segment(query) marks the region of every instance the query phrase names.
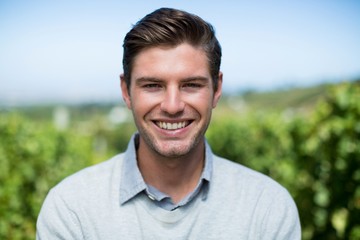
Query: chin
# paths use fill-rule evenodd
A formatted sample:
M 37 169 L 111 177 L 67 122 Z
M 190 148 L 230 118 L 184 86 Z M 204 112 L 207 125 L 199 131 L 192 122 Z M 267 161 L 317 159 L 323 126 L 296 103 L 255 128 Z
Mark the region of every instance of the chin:
M 168 143 L 166 144 L 161 144 L 156 147 L 155 148 L 154 150 L 160 155 L 171 158 L 180 157 L 187 155 L 191 150 L 192 149 L 191 144 L 190 146 L 188 142 L 186 145 L 180 144 L 170 144 L 170 147 Z

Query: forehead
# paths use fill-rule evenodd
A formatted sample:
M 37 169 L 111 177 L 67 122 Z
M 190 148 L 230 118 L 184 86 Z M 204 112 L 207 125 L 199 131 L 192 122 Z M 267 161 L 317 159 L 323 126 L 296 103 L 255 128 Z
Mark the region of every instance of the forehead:
M 132 78 L 150 77 L 155 77 L 160 76 L 165 77 L 169 77 L 168 75 L 175 77 L 178 76 L 189 77 L 189 75 L 201 75 L 205 77 L 210 76 L 209 62 L 206 53 L 202 48 L 196 47 L 186 43 L 175 46 L 158 46 L 145 49 L 140 52 L 134 59 L 132 71 Z

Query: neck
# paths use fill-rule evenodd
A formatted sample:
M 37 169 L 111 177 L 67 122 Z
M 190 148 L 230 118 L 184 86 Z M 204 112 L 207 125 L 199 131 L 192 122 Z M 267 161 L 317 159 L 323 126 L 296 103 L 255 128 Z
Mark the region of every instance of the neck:
M 205 145 L 203 140 L 188 154 L 174 158 L 168 158 L 146 148 L 146 144 L 140 139 L 140 145 L 137 154 L 138 165 L 141 173 L 146 183 L 169 195 L 175 204 L 195 189 L 200 178 L 204 166 L 205 152 Z

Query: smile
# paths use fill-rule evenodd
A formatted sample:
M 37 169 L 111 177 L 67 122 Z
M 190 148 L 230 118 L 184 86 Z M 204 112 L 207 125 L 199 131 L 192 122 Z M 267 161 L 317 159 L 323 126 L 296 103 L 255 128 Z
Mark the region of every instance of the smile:
M 175 123 L 163 122 L 157 121 L 156 124 L 159 128 L 169 130 L 175 130 L 183 128 L 189 125 L 191 123 L 188 121 L 179 122 Z

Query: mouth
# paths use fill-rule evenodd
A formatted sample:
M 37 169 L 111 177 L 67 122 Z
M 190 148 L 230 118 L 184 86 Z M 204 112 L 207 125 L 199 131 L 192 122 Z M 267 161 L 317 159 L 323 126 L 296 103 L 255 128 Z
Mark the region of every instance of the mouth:
M 155 123 L 159 128 L 167 130 L 176 130 L 184 128 L 191 124 L 191 121 L 172 122 L 156 121 L 155 121 Z

